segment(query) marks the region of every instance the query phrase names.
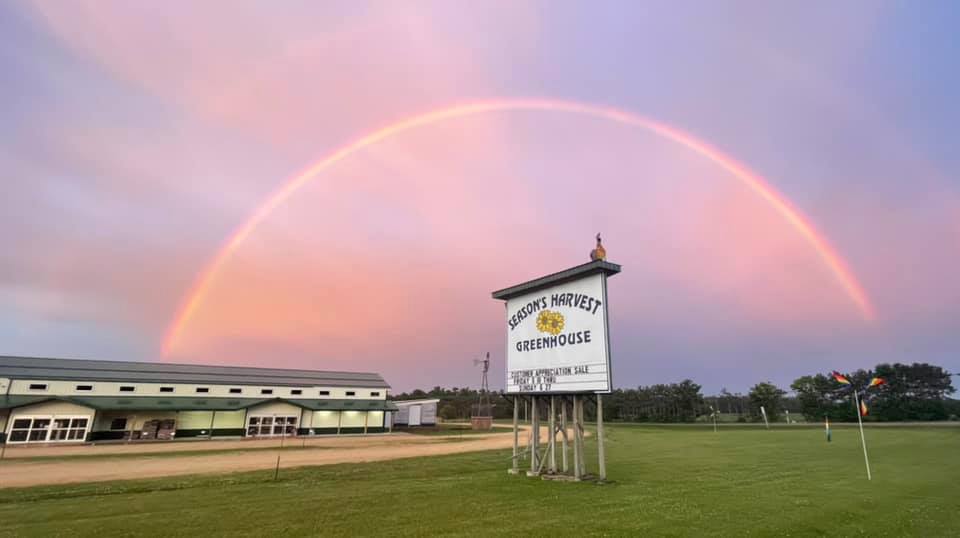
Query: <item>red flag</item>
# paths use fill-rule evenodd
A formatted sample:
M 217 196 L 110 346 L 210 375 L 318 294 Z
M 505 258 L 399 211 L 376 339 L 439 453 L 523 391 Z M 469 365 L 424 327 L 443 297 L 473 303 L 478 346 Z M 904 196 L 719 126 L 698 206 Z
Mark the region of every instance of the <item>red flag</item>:
M 836 371 L 835 371 L 830 375 L 838 382 L 842 384 L 849 385 L 851 384 L 849 380 L 843 375 Z
M 877 377 L 873 377 L 870 382 L 868 386 L 869 387 L 879 386 L 885 384 L 885 380 L 883 378 Z
M 861 416 L 867 416 L 868 414 L 868 409 L 866 403 L 862 400 L 860 400 L 860 412 Z

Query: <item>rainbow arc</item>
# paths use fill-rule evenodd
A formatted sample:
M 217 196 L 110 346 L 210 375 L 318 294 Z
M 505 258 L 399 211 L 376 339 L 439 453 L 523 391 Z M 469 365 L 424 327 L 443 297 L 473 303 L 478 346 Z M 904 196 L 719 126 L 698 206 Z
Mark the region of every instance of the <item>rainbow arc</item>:
M 228 238 L 199 275 L 183 300 L 165 335 L 162 352 L 166 356 L 175 347 L 192 316 L 203 301 L 212 283 L 231 256 L 269 215 L 303 187 L 318 177 L 327 169 L 368 147 L 406 132 L 451 120 L 490 113 L 518 111 L 566 113 L 588 116 L 644 129 L 687 148 L 718 165 L 763 199 L 808 242 L 835 276 L 848 297 L 866 320 L 875 319 L 875 313 L 868 296 L 846 263 L 825 238 L 800 211 L 795 208 L 761 176 L 707 143 L 677 128 L 618 109 L 578 102 L 544 99 L 502 99 L 467 103 L 437 109 L 403 119 L 377 129 L 333 151 L 298 174 L 288 179 L 260 205 L 247 218 Z

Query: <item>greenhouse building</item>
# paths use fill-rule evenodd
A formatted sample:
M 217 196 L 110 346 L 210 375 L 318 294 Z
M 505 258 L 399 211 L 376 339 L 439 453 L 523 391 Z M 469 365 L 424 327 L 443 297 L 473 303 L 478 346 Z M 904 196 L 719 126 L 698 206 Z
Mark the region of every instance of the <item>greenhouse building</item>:
M 389 429 L 388 413 L 397 408 L 386 399 L 389 387 L 379 374 L 285 369 L 0 356 L 0 443 L 21 444 L 109 441 L 151 441 L 190 438 L 267 437 L 381 433 Z

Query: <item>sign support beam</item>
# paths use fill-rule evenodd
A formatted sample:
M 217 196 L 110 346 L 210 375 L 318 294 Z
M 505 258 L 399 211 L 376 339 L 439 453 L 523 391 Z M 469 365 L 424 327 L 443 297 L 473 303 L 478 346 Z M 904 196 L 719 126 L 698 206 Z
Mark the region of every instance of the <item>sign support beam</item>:
M 562 458 L 562 472 L 567 473 L 569 469 L 568 464 L 568 439 L 567 406 L 566 397 L 561 396 L 560 400 L 561 416 L 562 444 L 561 450 Z
M 606 472 L 605 455 L 604 438 L 603 415 L 602 394 L 596 394 L 597 414 L 597 431 L 598 453 L 598 468 L 599 478 L 601 481 L 606 480 Z
M 513 401 L 514 405 L 513 414 L 513 442 L 512 465 L 508 472 L 511 474 L 519 474 L 519 427 L 518 420 L 519 416 L 520 396 L 514 396 Z
M 548 469 L 551 474 L 555 474 L 557 470 L 556 459 L 556 396 L 550 396 L 550 407 L 549 428 L 550 436 L 548 441 L 549 453 L 549 465 Z

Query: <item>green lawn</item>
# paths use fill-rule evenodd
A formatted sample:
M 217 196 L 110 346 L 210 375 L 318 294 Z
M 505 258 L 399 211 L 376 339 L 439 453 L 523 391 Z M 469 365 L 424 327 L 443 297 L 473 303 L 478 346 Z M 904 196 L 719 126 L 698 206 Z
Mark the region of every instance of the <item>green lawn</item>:
M 179 535 L 184 536 L 478 535 L 739 536 L 956 536 L 960 521 L 960 428 L 878 428 L 866 430 L 875 480 L 867 482 L 856 428 L 837 428 L 829 445 L 818 428 L 744 429 L 677 428 L 618 425 L 607 428 L 609 484 L 549 482 L 506 474 L 510 452 L 499 451 L 358 465 L 343 465 L 281 471 L 280 481 L 272 482 L 272 471 L 223 476 L 0 490 L 0 535 L 53 536 Z
M 496 433 L 506 433 L 512 431 L 512 425 L 508 426 L 499 424 L 495 424 L 491 430 L 473 430 L 469 424 L 453 423 L 446 423 L 431 427 L 418 427 L 396 430 L 418 435 L 446 435 L 455 436 L 485 434 Z
M 262 446 L 246 448 L 213 449 L 209 450 L 181 450 L 140 453 L 131 452 L 127 453 L 97 453 L 66 455 L 18 457 L 0 460 L 0 465 L 12 465 L 42 462 L 61 461 L 65 462 L 74 461 L 84 461 L 108 459 L 120 459 L 149 457 L 154 458 L 168 458 L 238 454 L 254 452 L 275 452 L 280 450 L 279 440 L 275 446 Z M 332 448 L 327 446 L 301 446 L 301 440 L 288 440 L 282 449 L 285 453 L 289 451 L 318 450 L 328 450 Z

